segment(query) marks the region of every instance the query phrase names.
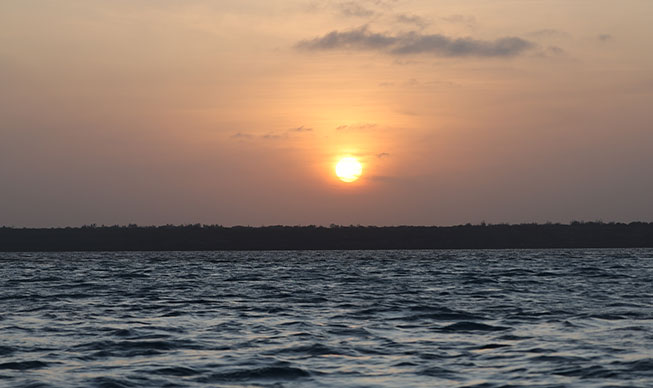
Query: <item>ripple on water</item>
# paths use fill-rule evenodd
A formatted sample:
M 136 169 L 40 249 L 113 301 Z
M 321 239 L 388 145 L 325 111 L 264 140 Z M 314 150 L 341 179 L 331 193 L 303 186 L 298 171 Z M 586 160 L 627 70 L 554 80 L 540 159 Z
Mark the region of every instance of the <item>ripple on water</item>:
M 501 331 L 507 330 L 511 329 L 508 327 L 498 326 L 494 326 L 475 322 L 461 321 L 442 327 L 438 329 L 439 331 L 450 332 L 467 332 L 471 333 L 476 332 Z
M 196 381 L 204 383 L 214 383 L 235 381 L 268 380 L 293 380 L 301 378 L 309 377 L 310 373 L 302 369 L 294 367 L 287 366 L 283 363 L 279 363 L 280 365 L 246 369 L 238 369 L 217 373 L 213 373 L 205 377 L 198 378 Z
M 606 386 L 653 387 L 653 284 L 653 250 L 603 250 L 224 252 L 182 252 L 1 254 L 0 280 L 0 387 L 165 387 L 249 386 L 428 387 L 435 385 L 457 387 L 563 386 L 602 387 Z
M 0 364 L 0 370 L 4 369 L 11 370 L 17 370 L 22 371 L 27 370 L 44 368 L 48 366 L 48 363 L 36 360 L 34 361 L 10 362 Z

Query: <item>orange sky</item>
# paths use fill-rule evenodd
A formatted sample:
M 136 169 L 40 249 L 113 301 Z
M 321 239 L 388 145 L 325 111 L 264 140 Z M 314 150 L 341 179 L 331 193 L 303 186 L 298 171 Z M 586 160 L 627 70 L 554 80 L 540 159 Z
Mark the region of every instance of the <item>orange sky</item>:
M 3 0 L 0 7 L 0 225 L 31 226 L 192 223 L 235 225 L 307 224 L 444 225 L 471 222 L 566 222 L 574 220 L 653 220 L 653 53 L 651 48 L 653 3 L 649 0 L 602 1 L 420 0 L 315 1 L 169 0 L 145 1 L 117 0 Z M 342 183 L 334 176 L 334 163 L 344 155 L 357 156 L 364 165 L 363 177 L 353 183 Z

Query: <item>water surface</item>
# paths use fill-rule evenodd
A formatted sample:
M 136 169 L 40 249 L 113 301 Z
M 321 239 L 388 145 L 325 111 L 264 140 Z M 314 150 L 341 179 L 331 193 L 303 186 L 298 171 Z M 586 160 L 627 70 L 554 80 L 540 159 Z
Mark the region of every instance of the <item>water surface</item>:
M 0 253 L 0 387 L 199 387 L 216 386 L 421 387 L 440 386 L 463 387 L 648 387 L 653 386 L 653 250 L 627 250 L 376 251 L 71 253 Z

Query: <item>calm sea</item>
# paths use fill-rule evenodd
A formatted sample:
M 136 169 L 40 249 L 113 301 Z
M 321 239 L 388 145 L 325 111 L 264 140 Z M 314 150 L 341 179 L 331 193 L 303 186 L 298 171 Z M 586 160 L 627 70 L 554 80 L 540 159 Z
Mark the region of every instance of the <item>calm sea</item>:
M 253 386 L 286 387 L 653 387 L 653 250 L 370 251 L 89 253 L 0 253 L 0 387 L 206 387 Z

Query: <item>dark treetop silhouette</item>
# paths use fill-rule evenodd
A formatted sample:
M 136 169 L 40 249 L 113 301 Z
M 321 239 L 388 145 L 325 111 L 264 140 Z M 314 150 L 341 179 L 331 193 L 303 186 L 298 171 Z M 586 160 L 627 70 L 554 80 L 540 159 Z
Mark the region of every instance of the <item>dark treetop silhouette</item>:
M 0 251 L 124 251 L 209 250 L 291 250 L 354 249 L 467 249 L 490 248 L 552 248 L 653 247 L 653 223 L 637 222 L 628 223 L 574 222 L 570 224 L 529 224 L 465 225 L 441 227 L 429 226 L 397 226 L 389 227 L 332 225 L 328 227 L 309 226 L 225 227 L 216 225 L 150 226 L 91 226 L 58 228 L 0 228 Z

